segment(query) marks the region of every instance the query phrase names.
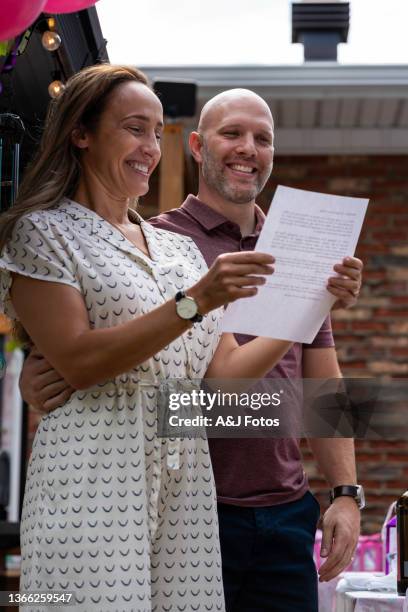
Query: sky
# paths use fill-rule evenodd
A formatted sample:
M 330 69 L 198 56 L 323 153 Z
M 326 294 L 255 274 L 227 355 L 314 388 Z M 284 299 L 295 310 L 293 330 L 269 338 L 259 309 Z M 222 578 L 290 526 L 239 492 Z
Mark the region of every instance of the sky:
M 99 0 L 96 5 L 104 37 L 108 40 L 108 52 L 111 63 L 131 63 L 139 66 L 160 65 L 237 65 L 253 64 L 270 65 L 303 64 L 303 45 L 291 44 L 291 0 L 165 0 Z M 348 43 L 338 45 L 338 59 L 340 64 L 408 64 L 408 45 L 406 34 L 408 19 L 408 0 L 350 0 L 351 19 Z

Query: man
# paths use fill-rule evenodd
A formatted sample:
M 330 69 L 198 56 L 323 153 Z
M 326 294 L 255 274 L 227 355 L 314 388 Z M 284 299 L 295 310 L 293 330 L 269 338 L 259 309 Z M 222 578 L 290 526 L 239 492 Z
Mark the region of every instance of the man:
M 220 532 L 225 594 L 228 612 L 271 610 L 278 612 L 317 612 L 317 584 L 312 552 L 319 507 L 309 490 L 302 466 L 298 441 L 294 439 L 225 439 L 209 440 L 219 503 Z M 152 225 L 191 236 L 202 251 L 209 266 L 220 253 L 253 249 L 265 218 L 254 201 L 271 175 L 273 159 L 273 120 L 267 103 L 251 91 L 236 89 L 219 94 L 204 106 L 197 131 L 190 134 L 190 150 L 199 167 L 199 189 L 197 197 L 190 195 L 180 208 L 165 213 L 151 220 Z M 331 580 L 350 563 L 359 534 L 360 513 L 356 501 L 341 488 L 323 518 L 323 538 L 321 554 L 327 558 L 320 570 L 320 581 Z M 295 344 L 270 374 L 268 378 L 332 378 L 340 376 L 329 320 L 326 320 L 311 346 Z M 353 440 L 336 438 L 309 440 L 320 469 L 332 488 L 357 484 Z M 32 405 L 48 410 L 65 401 L 71 392 L 36 352 L 27 362 L 21 385 L 25 397 Z M 329 279 L 328 288 L 337 298 L 337 308 L 354 305 L 360 286 L 362 263 L 353 257 L 334 267 L 339 276 Z M 250 338 L 241 336 L 237 338 L 241 344 Z

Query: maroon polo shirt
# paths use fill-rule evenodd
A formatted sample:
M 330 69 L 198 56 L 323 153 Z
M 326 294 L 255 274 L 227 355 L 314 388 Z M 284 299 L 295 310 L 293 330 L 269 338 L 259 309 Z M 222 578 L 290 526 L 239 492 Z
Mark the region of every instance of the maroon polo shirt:
M 263 438 L 255 439 L 209 439 L 210 449 L 218 497 L 219 502 L 233 505 L 255 507 L 268 506 L 293 501 L 301 497 L 308 488 L 307 478 L 302 467 L 299 442 L 296 438 L 272 439 Z M 253 234 L 242 237 L 239 226 L 190 194 L 180 208 L 171 210 L 149 220 L 152 225 L 167 230 L 189 236 L 195 241 L 209 266 L 219 254 L 254 249 L 258 237 L 264 221 L 264 215 L 260 208 L 256 208 L 257 223 Z M 324 348 L 334 346 L 330 318 L 327 318 L 312 344 L 306 345 L 295 343 L 278 364 L 267 374 L 267 378 L 302 378 L 302 356 L 304 348 Z M 237 340 L 241 345 L 251 340 L 252 336 L 236 335 Z

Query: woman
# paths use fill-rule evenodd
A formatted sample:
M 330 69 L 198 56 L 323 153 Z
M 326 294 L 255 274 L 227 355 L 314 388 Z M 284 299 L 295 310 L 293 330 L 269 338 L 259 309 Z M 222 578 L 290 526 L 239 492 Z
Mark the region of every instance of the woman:
M 163 121 L 161 103 L 147 85 L 145 76 L 133 68 L 104 65 L 88 68 L 71 78 L 62 96 L 52 103 L 39 153 L 23 181 L 16 206 L 3 215 L 0 228 L 2 302 L 6 313 L 24 326 L 33 342 L 60 374 L 77 390 L 68 402 L 40 421 L 29 465 L 22 520 L 22 591 L 74 591 L 77 611 L 224 610 L 213 480 L 207 444 L 204 439 L 167 440 L 156 437 L 156 391 L 161 379 L 203 377 L 208 367 L 212 377 L 257 377 L 269 370 L 287 350 L 291 343 L 259 338 L 239 348 L 231 334 L 224 334 L 219 342 L 218 323 L 224 303 L 254 295 L 272 269 L 270 255 L 245 252 L 220 256 L 207 273 L 203 258 L 191 239 L 149 227 L 130 206 L 136 197 L 147 193 L 149 177 L 160 160 L 159 140 Z M 34 604 L 33 611 L 47 608 Z

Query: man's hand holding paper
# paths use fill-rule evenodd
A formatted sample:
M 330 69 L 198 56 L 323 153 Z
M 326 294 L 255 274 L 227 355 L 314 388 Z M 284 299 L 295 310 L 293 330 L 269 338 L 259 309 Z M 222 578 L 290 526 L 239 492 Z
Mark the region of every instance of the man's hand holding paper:
M 270 337 L 308 343 L 312 342 L 318 330 L 332 307 L 350 307 L 355 303 L 360 287 L 362 262 L 351 255 L 355 250 L 368 203 L 366 199 L 327 195 L 279 186 L 257 243 L 256 251 L 273 254 L 276 260 L 275 272 L 250 300 L 246 299 L 240 300 L 229 306 L 223 318 L 223 331 Z M 333 270 L 339 275 L 333 277 Z
M 327 286 L 328 291 L 337 297 L 337 301 L 333 304 L 332 310 L 336 309 L 347 308 L 354 306 L 357 300 L 361 286 L 361 278 L 363 267 L 363 262 L 359 259 L 355 257 L 345 257 L 341 264 L 336 264 L 333 269 L 338 275 L 329 279 Z

